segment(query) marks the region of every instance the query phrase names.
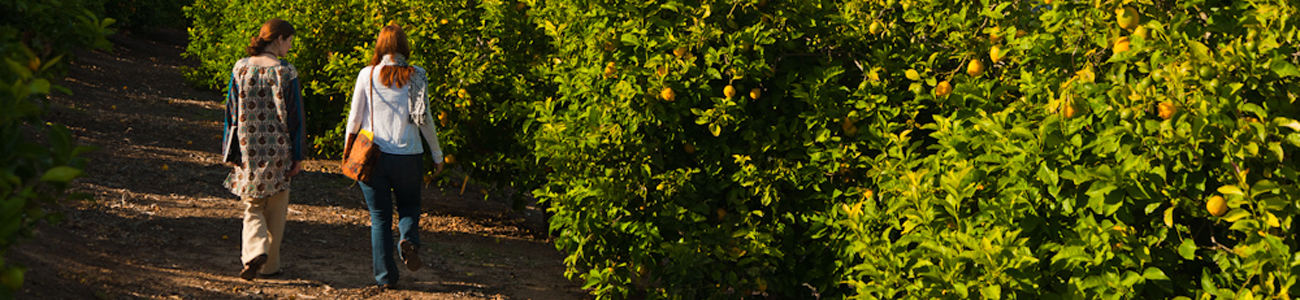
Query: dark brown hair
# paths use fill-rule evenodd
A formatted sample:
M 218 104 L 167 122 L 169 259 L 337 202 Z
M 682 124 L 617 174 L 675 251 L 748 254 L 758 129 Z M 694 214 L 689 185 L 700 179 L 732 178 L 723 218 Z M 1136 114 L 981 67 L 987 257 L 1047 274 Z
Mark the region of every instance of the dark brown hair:
M 261 26 L 260 33 L 252 38 L 249 45 L 244 49 L 249 56 L 254 56 L 263 53 L 265 48 L 275 40 L 294 35 L 295 31 L 294 27 L 289 23 L 281 19 L 272 19 L 267 21 Z
M 376 49 L 369 65 L 373 67 L 377 67 L 381 63 L 385 55 L 401 55 L 406 58 L 410 58 L 410 47 L 407 36 L 401 26 L 395 25 L 387 25 L 381 29 L 376 44 Z M 407 84 L 415 67 L 408 66 L 404 67 L 392 66 L 381 68 L 380 75 L 380 81 L 383 85 L 393 87 L 400 88 Z

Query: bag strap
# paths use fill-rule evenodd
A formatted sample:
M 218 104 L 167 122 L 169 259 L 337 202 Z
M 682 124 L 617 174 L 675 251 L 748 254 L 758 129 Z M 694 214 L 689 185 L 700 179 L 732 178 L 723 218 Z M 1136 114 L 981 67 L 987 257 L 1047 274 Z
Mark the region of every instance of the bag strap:
M 374 97 L 375 91 L 375 87 L 374 83 L 375 79 L 374 75 L 376 69 L 380 67 L 380 65 L 376 65 L 372 66 L 370 82 L 370 95 L 367 102 L 368 107 L 367 111 L 369 116 L 369 125 L 370 123 L 372 133 L 375 131 L 376 127 L 373 120 L 373 106 L 372 102 Z

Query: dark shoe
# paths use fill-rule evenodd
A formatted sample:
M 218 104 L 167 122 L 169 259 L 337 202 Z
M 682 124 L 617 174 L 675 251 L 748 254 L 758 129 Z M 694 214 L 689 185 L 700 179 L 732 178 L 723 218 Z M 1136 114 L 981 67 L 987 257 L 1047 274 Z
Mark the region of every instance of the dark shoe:
M 265 254 L 262 254 L 249 261 L 245 263 L 243 268 L 239 275 L 243 279 L 249 281 L 253 281 L 257 277 L 257 273 L 260 268 L 265 264 L 269 257 Z
M 418 247 L 414 243 L 409 240 L 402 240 L 400 243 L 400 248 L 399 255 L 405 265 L 407 266 L 410 271 L 416 271 L 420 269 L 423 264 L 418 254 Z
M 265 279 L 269 279 L 278 278 L 285 274 L 284 273 L 283 270 L 276 270 L 278 271 L 272 273 L 266 274 L 258 274 L 259 277 Z

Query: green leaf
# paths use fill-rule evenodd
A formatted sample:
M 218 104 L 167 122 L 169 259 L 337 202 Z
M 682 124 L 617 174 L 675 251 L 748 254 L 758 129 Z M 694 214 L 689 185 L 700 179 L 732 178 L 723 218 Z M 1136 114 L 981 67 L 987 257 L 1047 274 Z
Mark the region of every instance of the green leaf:
M 1276 191 L 1280 188 L 1278 185 L 1272 181 L 1268 180 L 1262 180 L 1255 183 L 1251 188 L 1251 196 L 1254 197 L 1258 196 L 1262 194 L 1269 193 Z
M 1207 46 L 1199 42 L 1195 41 L 1189 41 L 1189 45 L 1194 55 L 1199 59 L 1203 61 L 1210 61 L 1211 59 L 1209 55 L 1209 50 Z
M 50 82 L 43 78 L 38 78 L 31 82 L 29 87 L 31 92 L 35 94 L 49 94 L 51 86 Z
M 1255 299 L 1255 295 L 1253 293 L 1250 289 L 1243 289 L 1238 292 L 1236 299 L 1237 300 L 1253 300 Z
M 1285 60 L 1277 59 L 1271 65 L 1270 69 L 1281 77 L 1300 76 L 1300 70 L 1293 64 Z
M 1133 271 L 1127 271 L 1124 275 L 1124 279 L 1120 282 L 1122 286 L 1132 286 L 1139 282 L 1143 280 L 1143 276 L 1140 275 Z
M 1178 254 L 1183 258 L 1187 260 L 1192 260 L 1195 256 L 1195 252 L 1198 248 L 1195 243 L 1193 239 L 1187 238 L 1189 239 L 1183 239 L 1182 243 L 1178 246 Z
M 1143 272 L 1143 277 L 1149 280 L 1170 280 L 1163 271 L 1158 268 L 1154 267 L 1149 267 Z
M 65 87 L 58 85 L 52 85 L 51 88 L 56 91 L 60 92 L 66 95 L 73 95 L 73 92 L 69 89 Z
M 1290 203 L 1284 198 L 1274 195 L 1261 198 L 1262 206 L 1265 210 L 1270 210 L 1279 211 L 1285 209 Z
M 32 76 L 31 70 L 26 66 L 18 62 L 8 58 L 4 59 L 12 72 L 13 72 L 21 78 L 30 77 Z
M 1222 217 L 1223 220 L 1229 222 L 1236 222 L 1236 221 L 1251 215 L 1250 213 L 1243 209 L 1237 208 L 1238 209 L 1233 209 L 1227 213 Z
M 1217 191 L 1222 194 L 1227 195 L 1245 195 L 1245 193 L 1239 188 L 1233 185 L 1225 185 L 1218 188 Z
M 586 281 L 583 288 L 591 288 L 599 285 L 602 280 L 603 276 L 599 269 L 592 268 L 586 276 Z
M 1210 268 L 1201 268 L 1201 288 L 1207 292 L 1211 294 L 1217 293 L 1218 288 L 1215 284 L 1214 280 L 1215 276 L 1212 276 Z
M 629 33 L 625 33 L 620 36 L 620 41 L 624 44 L 632 46 L 637 46 L 641 45 L 641 42 L 636 35 Z
M 1253 233 L 1261 229 L 1262 229 L 1260 222 L 1259 222 L 1254 219 L 1243 219 L 1235 222 L 1234 221 L 1233 225 L 1228 229 L 1248 233 Z
M 69 182 L 82 174 L 82 170 L 66 166 L 59 166 L 49 170 L 42 176 L 41 181 L 54 182 Z
M 998 285 L 991 285 L 981 289 L 981 293 L 984 299 L 1000 299 L 1002 295 L 1001 291 L 1001 287 Z
M 1109 211 L 1106 206 L 1107 195 L 1118 188 L 1108 182 L 1098 181 L 1093 183 L 1085 194 L 1089 195 L 1088 207 L 1099 213 L 1108 214 L 1107 211 Z
M 1285 127 L 1289 128 L 1296 131 L 1300 131 L 1300 121 L 1295 120 L 1283 117 L 1275 118 L 1273 122 L 1278 126 Z

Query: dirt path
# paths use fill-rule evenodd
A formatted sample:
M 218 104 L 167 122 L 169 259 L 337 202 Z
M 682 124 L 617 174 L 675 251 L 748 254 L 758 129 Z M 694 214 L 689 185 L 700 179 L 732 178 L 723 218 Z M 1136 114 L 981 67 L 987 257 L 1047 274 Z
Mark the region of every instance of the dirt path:
M 548 240 L 540 211 L 513 212 L 504 203 L 477 193 L 459 194 L 459 187 L 430 186 L 425 189 L 422 231 L 426 246 L 420 251 L 429 266 L 415 273 L 403 271 L 399 290 L 382 290 L 372 287 L 368 213 L 358 188 L 338 173 L 333 161 L 308 161 L 306 173 L 295 179 L 284 247 L 284 275 L 249 283 L 238 278 L 242 205 L 219 185 L 230 169 L 219 163 L 221 94 L 186 87 L 180 72 L 186 33 L 175 31 L 136 36 L 113 36 L 114 52 L 81 53 L 64 84 L 75 94 L 54 96 L 50 120 L 69 125 L 83 144 L 97 146 L 86 177 L 75 182 L 74 191 L 94 195 L 95 201 L 68 204 L 65 222 L 40 228 L 36 237 L 12 249 L 7 258 L 30 269 L 20 299 L 584 299 L 588 297 L 574 284 L 563 277 L 562 257 Z

